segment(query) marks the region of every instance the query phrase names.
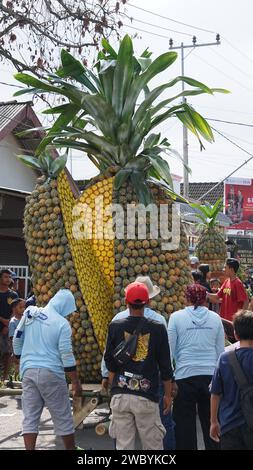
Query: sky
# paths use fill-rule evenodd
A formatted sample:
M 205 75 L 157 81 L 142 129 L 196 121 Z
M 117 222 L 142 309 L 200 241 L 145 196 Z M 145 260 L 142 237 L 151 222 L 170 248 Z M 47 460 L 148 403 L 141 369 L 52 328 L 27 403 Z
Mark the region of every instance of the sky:
M 189 103 L 195 107 L 223 137 L 214 130 L 215 144 L 205 143 L 205 150 L 201 152 L 197 140 L 189 134 L 189 165 L 191 169 L 190 182 L 219 181 L 227 176 L 241 164 L 251 156 L 231 144 L 224 136 L 253 155 L 253 59 L 252 46 L 253 40 L 252 25 L 253 7 L 252 0 L 213 0 L 209 2 L 194 0 L 130 0 L 125 7 L 126 16 L 121 19 L 124 24 L 122 34 L 127 33 L 134 36 L 134 46 L 137 53 L 149 47 L 155 57 L 169 50 L 169 39 L 173 38 L 173 46 L 179 46 L 182 42 L 186 45 L 192 44 L 192 35 L 196 36 L 197 44 L 214 43 L 218 32 L 221 37 L 221 45 L 185 49 L 185 75 L 196 79 L 212 87 L 221 87 L 230 90 L 230 94 L 203 95 L 189 98 Z M 181 124 L 174 118 L 162 124 L 159 129 L 177 151 L 182 154 L 183 141 Z M 96 170 L 86 157 L 73 151 L 72 160 L 68 165 L 75 178 L 86 179 L 96 174 Z M 157 79 L 150 83 L 155 86 L 181 74 L 180 50 L 178 60 Z M 0 63 L 0 81 L 16 84 L 12 77 L 14 71 L 10 65 Z M 253 177 L 253 160 L 235 173 L 236 177 Z M 0 84 L 0 101 L 11 100 L 14 88 Z M 172 172 L 183 176 L 183 165 L 173 157 L 168 160 Z M 210 119 L 235 122 L 248 125 L 238 125 L 215 121 Z M 36 110 L 40 119 L 40 106 Z M 211 31 L 206 32 L 197 28 Z

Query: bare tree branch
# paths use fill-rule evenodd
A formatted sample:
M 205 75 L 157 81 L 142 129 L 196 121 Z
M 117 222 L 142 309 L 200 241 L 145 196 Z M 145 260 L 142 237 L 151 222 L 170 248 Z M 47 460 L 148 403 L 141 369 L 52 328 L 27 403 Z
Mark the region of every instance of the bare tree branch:
M 81 0 L 77 2 L 73 0 L 38 0 L 34 1 L 28 0 L 0 0 L 0 22 L 1 26 L 0 39 L 0 59 L 10 61 L 17 70 L 30 70 L 40 75 L 42 71 L 55 69 L 59 60 L 61 47 L 65 47 L 77 57 L 84 61 L 89 53 L 89 48 L 96 48 L 101 37 L 109 37 L 112 33 L 118 37 L 121 23 L 117 15 L 126 0 Z

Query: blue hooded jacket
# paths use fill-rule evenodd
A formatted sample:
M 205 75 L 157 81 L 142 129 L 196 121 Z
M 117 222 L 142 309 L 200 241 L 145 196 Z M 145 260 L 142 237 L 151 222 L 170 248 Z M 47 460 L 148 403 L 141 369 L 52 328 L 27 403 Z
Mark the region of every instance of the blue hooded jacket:
M 50 300 L 46 307 L 42 308 L 31 306 L 26 309 L 22 318 L 14 333 L 13 344 L 13 348 L 15 356 L 20 356 L 20 375 L 23 376 L 25 370 L 32 368 L 47 368 L 54 372 L 60 377 L 64 377 L 64 370 L 75 369 L 75 359 L 73 355 L 71 336 L 72 332 L 69 324 L 65 317 L 74 312 L 76 308 L 75 300 L 73 295 L 68 289 L 62 289 Z
M 219 315 L 214 312 L 210 311 L 204 306 L 199 306 L 195 310 L 193 306 L 189 306 L 181 310 L 174 313 L 170 316 L 168 327 L 168 334 L 172 358 L 176 361 L 175 376 L 176 380 L 182 379 L 193 376 L 202 375 L 213 375 L 214 370 L 218 359 L 220 355 L 224 350 L 225 344 L 224 330 Z

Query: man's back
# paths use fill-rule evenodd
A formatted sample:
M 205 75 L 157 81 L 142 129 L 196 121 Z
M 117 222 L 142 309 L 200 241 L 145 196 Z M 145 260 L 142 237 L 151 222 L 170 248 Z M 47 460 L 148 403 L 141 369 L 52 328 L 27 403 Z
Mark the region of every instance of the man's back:
M 128 316 L 127 318 L 115 321 L 110 324 L 109 329 L 107 346 L 105 355 L 105 359 L 108 369 L 116 372 L 112 387 L 112 394 L 123 393 L 128 393 L 143 396 L 153 401 L 158 401 L 158 371 L 160 371 L 163 380 L 168 380 L 172 378 L 172 373 L 167 333 L 165 327 L 160 323 L 144 318 L 140 334 L 138 340 L 138 344 L 135 356 L 126 366 L 118 366 L 113 359 L 113 352 L 116 347 L 131 334 L 135 331 L 141 318 L 139 317 Z

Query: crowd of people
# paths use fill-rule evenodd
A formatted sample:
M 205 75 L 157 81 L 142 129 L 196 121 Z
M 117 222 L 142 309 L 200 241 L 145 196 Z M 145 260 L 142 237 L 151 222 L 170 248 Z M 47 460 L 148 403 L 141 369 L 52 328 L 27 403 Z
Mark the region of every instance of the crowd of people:
M 106 347 L 101 367 L 102 386 L 110 396 L 111 420 L 109 431 L 117 450 L 135 450 L 135 440 L 138 433 L 143 450 L 197 450 L 196 419 L 198 415 L 202 430 L 205 448 L 209 450 L 228 449 L 253 449 L 253 431 L 243 413 L 240 398 L 240 390 L 230 362 L 229 350 L 233 351 L 249 383 L 253 386 L 253 313 L 245 287 L 238 277 L 239 261 L 232 258 L 227 259 L 224 269 L 225 281 L 221 284 L 218 278 L 210 278 L 208 265 L 199 265 L 198 257 L 191 257 L 192 283 L 185 290 L 185 308 L 172 314 L 167 323 L 164 317 L 149 307 L 150 300 L 160 293 L 160 288 L 154 285 L 148 276 L 140 276 L 125 289 L 126 309 L 115 316 L 109 326 Z M 81 394 L 81 385 L 78 379 L 71 341 L 71 329 L 65 317 L 76 310 L 74 295 L 68 290 L 63 288 L 53 297 L 44 309 L 28 304 L 10 289 L 11 273 L 6 270 L 0 272 L 0 344 L 4 359 L 4 374 L 8 373 L 11 342 L 15 359 L 20 362 L 20 375 L 22 379 L 23 434 L 26 450 L 35 449 L 40 417 L 44 406 L 48 407 L 52 417 L 56 434 L 61 436 L 67 450 L 75 449 L 74 430 L 65 373 L 71 381 L 74 395 Z

